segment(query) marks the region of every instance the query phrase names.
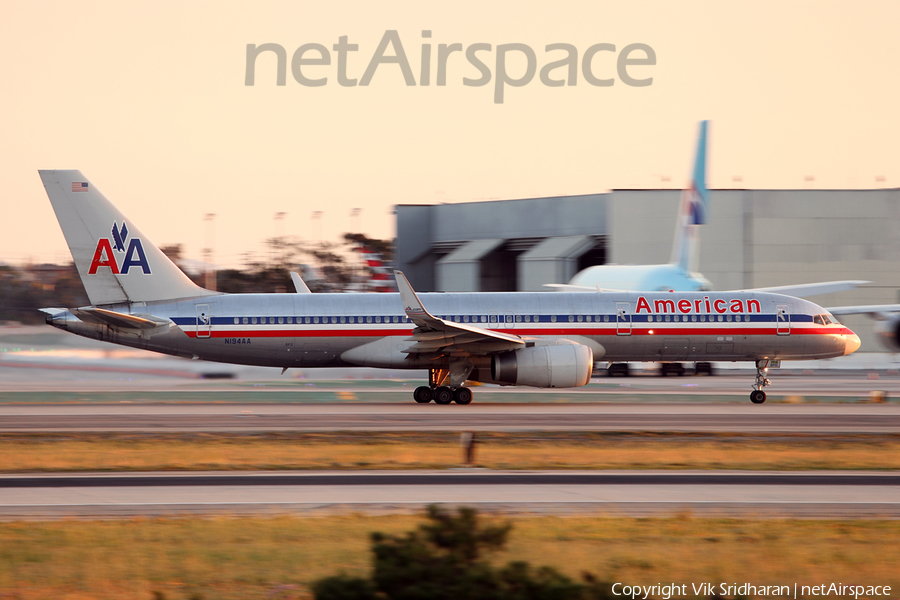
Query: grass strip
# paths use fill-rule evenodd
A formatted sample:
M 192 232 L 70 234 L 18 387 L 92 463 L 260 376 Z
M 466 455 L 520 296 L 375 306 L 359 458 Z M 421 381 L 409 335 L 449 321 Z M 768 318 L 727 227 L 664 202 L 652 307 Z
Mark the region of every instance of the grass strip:
M 384 469 L 441 469 L 461 466 L 463 457 L 457 433 L 332 432 L 328 433 L 205 434 L 0 434 L 0 473 L 41 472 L 240 470 Z M 766 435 L 555 433 L 477 433 L 476 465 L 493 469 L 683 469 L 732 470 L 900 470 L 900 435 L 823 436 L 805 435 Z
M 398 533 L 412 529 L 421 521 L 419 517 L 342 515 L 326 517 L 132 519 L 128 520 L 0 523 L 0 597 L 36 599 L 152 599 L 155 592 L 169 599 L 307 598 L 310 581 L 342 571 L 352 575 L 367 575 L 370 565 L 369 532 Z M 703 519 L 684 516 L 668 518 L 552 517 L 513 517 L 514 526 L 508 550 L 494 556 L 498 563 L 522 559 L 534 565 L 550 565 L 575 578 L 586 570 L 608 580 L 636 584 L 713 582 L 791 585 L 839 582 L 900 587 L 900 521 L 865 521 L 721 519 Z

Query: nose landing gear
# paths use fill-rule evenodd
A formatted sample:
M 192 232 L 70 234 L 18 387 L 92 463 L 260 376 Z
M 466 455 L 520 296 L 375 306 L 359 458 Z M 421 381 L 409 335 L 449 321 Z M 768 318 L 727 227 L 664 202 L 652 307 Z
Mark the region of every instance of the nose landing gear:
M 770 360 L 756 360 L 756 367 L 757 371 L 756 376 L 756 380 L 750 395 L 751 402 L 755 404 L 763 404 L 766 400 L 766 393 L 761 389 L 771 384 L 770 381 L 766 376 L 770 362 Z

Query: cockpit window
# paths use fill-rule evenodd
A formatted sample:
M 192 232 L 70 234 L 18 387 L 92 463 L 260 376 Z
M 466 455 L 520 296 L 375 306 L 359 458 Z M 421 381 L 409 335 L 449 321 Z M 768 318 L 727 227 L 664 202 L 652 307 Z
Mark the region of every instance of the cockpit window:
M 823 315 L 815 315 L 813 318 L 813 322 L 820 325 L 825 325 L 824 318 L 823 320 Z

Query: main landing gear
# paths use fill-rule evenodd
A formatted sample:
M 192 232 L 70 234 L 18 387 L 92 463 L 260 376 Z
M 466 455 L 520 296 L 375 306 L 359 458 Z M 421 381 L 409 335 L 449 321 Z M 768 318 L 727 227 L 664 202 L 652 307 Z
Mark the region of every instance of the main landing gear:
M 750 394 L 750 399 L 753 404 L 763 404 L 766 400 L 766 394 L 762 389 L 770 384 L 769 380 L 766 376 L 770 360 L 756 360 L 756 367 L 757 371 L 756 376 L 756 380 L 753 386 L 753 390 Z
M 684 364 L 677 362 L 664 362 L 660 364 L 660 374 L 665 377 L 669 375 L 682 376 L 691 371 L 685 369 Z M 631 374 L 628 363 L 609 363 L 606 370 L 607 376 L 610 377 L 620 376 L 627 377 Z M 696 375 L 705 375 L 712 376 L 714 373 L 712 364 L 708 362 L 695 362 L 693 373 Z
M 473 394 L 470 388 L 466 387 L 458 387 L 454 389 L 446 386 L 440 386 L 433 389 L 427 386 L 419 386 L 414 392 L 414 398 L 417 403 L 425 404 L 434 400 L 436 404 L 445 405 L 455 402 L 462 405 L 470 404 L 473 398 Z
M 664 377 L 671 375 L 679 376 L 683 376 L 685 374 L 685 370 L 684 366 L 680 363 L 676 362 L 673 363 L 669 362 L 665 362 L 660 364 L 660 374 Z
M 607 375 L 610 377 L 620 376 L 624 377 L 628 377 L 630 374 L 630 369 L 628 363 L 610 363 L 607 368 Z
M 473 394 L 470 388 L 462 386 L 456 386 L 438 385 L 438 383 L 444 383 L 450 379 L 448 369 L 429 369 L 429 385 L 417 387 L 413 394 L 416 403 L 426 404 L 434 400 L 436 404 L 445 405 L 455 402 L 461 405 L 466 405 L 471 403 L 473 398 Z

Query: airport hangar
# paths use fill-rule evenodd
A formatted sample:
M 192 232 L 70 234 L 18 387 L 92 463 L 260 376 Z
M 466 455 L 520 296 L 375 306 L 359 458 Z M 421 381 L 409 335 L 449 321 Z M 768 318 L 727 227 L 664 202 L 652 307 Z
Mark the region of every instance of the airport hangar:
M 548 291 L 544 283 L 567 283 L 577 271 L 595 264 L 660 264 L 669 262 L 681 190 L 634 190 L 584 195 L 432 205 L 398 205 L 396 262 L 419 291 Z M 759 190 L 725 189 L 710 191 L 710 219 L 700 230 L 700 272 L 719 290 L 755 288 L 833 280 L 858 279 L 874 282 L 861 289 L 809 298 L 824 307 L 900 303 L 900 188 L 853 190 Z M 873 331 L 873 320 L 860 314 L 841 319 L 862 337 L 862 352 L 885 352 Z

